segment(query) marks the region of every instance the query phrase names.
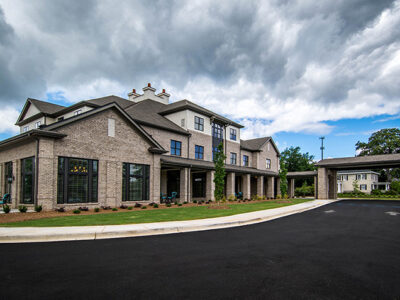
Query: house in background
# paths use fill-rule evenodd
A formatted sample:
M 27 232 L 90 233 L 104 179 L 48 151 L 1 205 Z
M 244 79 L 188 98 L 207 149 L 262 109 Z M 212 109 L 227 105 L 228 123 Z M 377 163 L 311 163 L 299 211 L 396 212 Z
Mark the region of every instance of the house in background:
M 353 182 L 357 180 L 358 187 L 362 192 L 370 194 L 372 190 L 379 189 L 386 191 L 390 189 L 390 182 L 379 182 L 379 173 L 368 170 L 354 170 L 350 171 L 337 171 L 337 177 L 338 193 L 349 192 L 354 191 Z
M 246 199 L 256 195 L 272 198 L 280 193 L 279 170 L 279 152 L 272 138 L 268 137 L 246 140 L 240 139 L 243 126 L 227 118 L 187 100 L 170 103 L 168 94 L 164 90 L 158 95 L 150 84 L 143 89 L 143 94 L 139 94 L 134 90 L 128 94 L 128 99 L 112 96 L 82 101 L 67 107 L 28 98 L 16 123 L 20 128 L 20 134 L 0 142 L 0 193 L 11 193 L 12 208 L 22 204 L 29 206 L 42 205 L 46 209 L 65 207 L 71 209 L 81 206 L 118 206 L 122 204 L 130 205 L 136 202 L 159 202 L 161 196 L 176 194 L 177 201 L 214 200 L 214 167 L 213 158 L 220 143 L 224 145 L 227 173 L 225 187 L 226 197 L 241 192 Z

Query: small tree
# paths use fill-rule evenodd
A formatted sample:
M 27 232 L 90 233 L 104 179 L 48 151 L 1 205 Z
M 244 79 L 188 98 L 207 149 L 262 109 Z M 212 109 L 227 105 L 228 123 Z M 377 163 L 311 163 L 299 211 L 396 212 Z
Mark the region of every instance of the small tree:
M 359 189 L 358 180 L 354 180 L 352 184 L 353 186 L 353 191 L 355 192 L 359 192 Z
M 223 146 L 222 142 L 217 146 L 217 151 L 214 155 L 215 174 L 214 178 L 215 188 L 214 194 L 216 202 L 218 203 L 222 200 L 224 195 L 225 175 L 225 167 L 224 165 L 226 157 L 224 153 L 223 152 Z
M 281 195 L 283 196 L 287 195 L 288 186 L 287 179 L 287 172 L 288 172 L 286 168 L 285 164 L 281 159 L 280 162 L 280 168 L 279 172 L 280 180 L 280 185 Z

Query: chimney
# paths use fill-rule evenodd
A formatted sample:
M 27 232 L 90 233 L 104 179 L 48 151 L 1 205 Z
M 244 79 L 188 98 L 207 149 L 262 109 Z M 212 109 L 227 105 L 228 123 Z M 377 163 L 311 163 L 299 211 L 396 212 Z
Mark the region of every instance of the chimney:
M 169 104 L 169 100 L 170 94 L 166 93 L 166 90 L 164 89 L 162 89 L 162 93 L 158 93 L 160 94 L 156 95 L 164 100 L 163 103 L 165 104 Z
M 128 96 L 129 100 L 133 101 L 133 99 L 134 99 L 140 96 L 141 95 L 136 93 L 136 89 L 133 89 L 132 92 L 128 93 Z
M 151 85 L 149 82 L 146 88 L 145 86 L 143 89 L 144 95 L 143 93 L 144 99 L 152 99 L 154 98 L 156 89 L 151 87 Z

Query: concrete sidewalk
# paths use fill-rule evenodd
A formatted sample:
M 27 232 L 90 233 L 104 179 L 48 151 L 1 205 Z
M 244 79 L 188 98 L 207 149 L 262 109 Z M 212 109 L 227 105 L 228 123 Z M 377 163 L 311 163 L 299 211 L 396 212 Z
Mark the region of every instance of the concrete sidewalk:
M 0 227 L 0 243 L 42 242 L 59 241 L 88 240 L 130 237 L 198 231 L 241 226 L 267 221 L 294 214 L 313 209 L 336 201 L 338 200 L 315 200 L 299 204 L 277 208 L 223 217 L 184 221 L 180 221 L 149 223 L 122 225 L 91 226 L 55 227 L 20 227 L 10 228 Z

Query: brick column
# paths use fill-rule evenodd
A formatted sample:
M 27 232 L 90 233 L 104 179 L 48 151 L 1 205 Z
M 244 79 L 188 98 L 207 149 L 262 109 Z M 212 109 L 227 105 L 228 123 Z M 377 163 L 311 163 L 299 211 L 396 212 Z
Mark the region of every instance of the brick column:
M 231 172 L 228 172 L 226 178 L 227 183 L 226 188 L 226 196 L 227 198 L 232 195 L 234 196 L 235 194 L 235 173 Z
M 295 179 L 293 178 L 291 179 L 289 179 L 288 186 L 288 194 L 289 198 L 294 198 L 295 183 Z
M 318 199 L 328 199 L 328 173 L 326 168 L 324 168 L 320 167 L 319 169 L 318 167 L 318 189 L 317 193 L 318 195 Z
M 267 198 L 274 198 L 274 177 L 270 176 L 272 177 L 267 177 Z
M 250 199 L 251 197 L 251 179 L 250 174 L 244 174 L 246 175 L 242 175 L 242 183 L 243 195 L 243 199 Z
M 276 186 L 277 192 L 276 190 L 277 194 L 277 195 L 281 195 L 280 184 L 280 177 L 276 177 L 278 178 L 275 178 L 277 184 Z
M 20 160 L 13 160 L 12 163 L 12 167 L 13 179 L 11 187 L 11 200 L 12 202 L 10 206 L 13 208 L 17 208 L 19 204 L 20 205 L 21 205 L 20 200 L 20 194 L 21 196 L 20 189 L 20 177 L 19 175 L 21 174 L 20 169 L 20 164 L 21 166 Z
M 56 192 L 57 188 L 56 181 L 54 177 L 55 170 L 53 169 L 57 168 L 58 163 L 54 157 L 54 139 L 46 139 L 42 138 L 39 142 L 39 165 L 37 166 L 39 175 L 37 179 L 38 181 L 37 201 L 38 205 L 42 205 L 44 210 L 49 210 L 54 209 L 57 201 Z
M 328 193 L 329 199 L 337 199 L 337 171 L 335 170 L 330 170 L 328 177 L 329 179 L 329 186 Z
M 161 183 L 161 166 L 160 155 L 153 154 L 153 160 L 152 173 L 150 179 L 153 182 L 150 184 L 149 199 L 153 202 L 160 203 Z
M 190 189 L 190 168 L 182 168 L 180 171 L 180 202 L 188 202 L 191 200 Z
M 206 175 L 206 196 L 207 200 L 210 200 L 214 201 L 215 199 L 214 195 L 215 187 L 214 179 L 215 171 L 208 171 Z
M 258 176 L 257 179 L 257 194 L 258 196 L 263 197 L 264 195 L 264 176 Z
M 314 176 L 314 198 L 317 199 L 318 199 L 318 177 L 316 176 Z

